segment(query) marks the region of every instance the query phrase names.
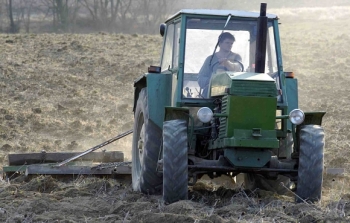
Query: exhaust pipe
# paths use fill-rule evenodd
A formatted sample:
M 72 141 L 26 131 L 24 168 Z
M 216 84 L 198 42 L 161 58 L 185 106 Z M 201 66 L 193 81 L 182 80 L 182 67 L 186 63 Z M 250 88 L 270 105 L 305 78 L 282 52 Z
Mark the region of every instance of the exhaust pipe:
M 267 29 L 267 19 L 266 12 L 267 4 L 265 3 L 261 3 L 260 14 L 260 15 L 257 22 L 257 36 L 256 43 L 255 64 L 255 72 L 258 73 L 264 73 L 265 71 L 266 51 Z

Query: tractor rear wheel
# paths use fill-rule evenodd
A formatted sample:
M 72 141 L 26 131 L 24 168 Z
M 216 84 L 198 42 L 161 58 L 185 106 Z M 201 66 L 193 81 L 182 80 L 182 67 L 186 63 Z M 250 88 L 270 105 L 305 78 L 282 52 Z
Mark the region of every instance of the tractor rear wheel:
M 179 200 L 184 200 L 188 199 L 188 150 L 187 127 L 187 122 L 184 120 L 172 120 L 168 121 L 165 121 L 163 125 L 163 198 L 165 203 L 171 203 L 175 202 Z
M 155 194 L 160 193 L 161 189 L 162 181 L 161 175 L 158 174 L 156 170 L 161 143 L 161 131 L 159 127 L 149 119 L 149 113 L 147 95 L 147 89 L 143 88 L 140 92 L 137 102 L 135 111 L 133 132 L 132 151 L 132 186 L 135 191 L 140 191 L 147 194 Z
M 322 127 L 317 125 L 306 125 L 301 127 L 300 132 L 300 140 L 299 157 L 298 174 L 296 195 L 296 201 L 299 202 L 305 201 L 316 202 L 321 199 L 323 177 L 324 153 L 323 155 L 324 147 L 324 131 Z

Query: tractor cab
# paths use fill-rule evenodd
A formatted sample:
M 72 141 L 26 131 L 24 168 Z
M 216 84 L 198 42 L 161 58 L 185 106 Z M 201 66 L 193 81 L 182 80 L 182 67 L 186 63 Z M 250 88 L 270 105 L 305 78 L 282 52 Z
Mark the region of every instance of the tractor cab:
M 219 35 L 224 32 L 231 33 L 235 39 L 231 51 L 241 56 L 242 69 L 241 72 L 246 73 L 254 73 L 256 60 L 256 46 L 258 27 L 257 18 L 259 17 L 259 13 L 237 11 L 219 10 L 185 10 L 180 11 L 166 21 L 165 25 L 161 25 L 161 33 L 164 33 L 164 43 L 161 64 L 161 72 L 176 71 L 176 79 L 172 82 L 177 84 L 172 86 L 177 88 L 174 103 L 186 104 L 190 104 L 197 100 L 207 99 L 215 95 L 202 95 L 203 90 L 198 82 L 199 75 L 206 59 L 209 57 L 212 63 L 215 52 L 219 51 L 218 42 Z M 279 39 L 278 32 L 278 17 L 275 15 L 267 14 L 268 21 L 265 62 L 265 68 L 264 72 L 270 76 L 270 80 L 276 82 L 276 88 L 280 105 L 284 104 L 280 77 L 282 72 L 280 45 L 275 40 L 275 36 Z M 227 71 L 229 77 L 232 72 Z M 210 65 L 215 66 L 215 64 Z

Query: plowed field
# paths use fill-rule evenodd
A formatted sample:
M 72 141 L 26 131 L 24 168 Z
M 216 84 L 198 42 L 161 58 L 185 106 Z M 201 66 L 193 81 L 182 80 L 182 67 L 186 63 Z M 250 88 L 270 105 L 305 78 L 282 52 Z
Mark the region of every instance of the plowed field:
M 295 204 L 292 196 L 282 196 L 262 190 L 249 194 L 239 189 L 219 188 L 220 184 L 229 186 L 229 179 L 223 179 L 219 182 L 201 183 L 191 189 L 189 200 L 166 205 L 162 201 L 161 196 L 145 195 L 132 191 L 130 178 L 110 179 L 91 178 L 79 176 L 63 180 L 47 176 L 39 176 L 27 180 L 23 175 L 9 181 L 0 180 L 0 222 L 190 222 L 320 222 L 324 221 L 345 222 L 350 221 L 350 191 L 348 171 L 350 166 L 350 121 L 349 87 L 350 79 L 350 25 L 349 20 L 350 8 L 276 10 L 271 12 L 280 15 L 282 25 L 280 29 L 285 71 L 294 71 L 299 83 L 299 100 L 300 108 L 306 111 L 327 111 L 323 124 L 326 136 L 325 165 L 330 168 L 345 168 L 345 175 L 325 175 L 322 202 L 313 205 L 304 203 Z M 162 39 L 157 35 L 133 35 L 97 33 L 93 34 L 18 34 L 14 35 L 0 34 L 0 165 L 6 165 L 8 153 L 68 151 L 83 151 L 132 128 L 133 122 L 133 81 L 146 71 L 148 66 L 158 64 Z M 124 150 L 126 159 L 130 160 L 131 135 L 104 148 L 108 150 Z

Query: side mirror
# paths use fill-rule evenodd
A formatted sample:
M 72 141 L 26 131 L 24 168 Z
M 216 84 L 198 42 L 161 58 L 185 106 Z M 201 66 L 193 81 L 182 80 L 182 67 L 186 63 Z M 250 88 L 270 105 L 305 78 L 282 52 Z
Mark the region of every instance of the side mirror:
M 163 38 L 165 32 L 166 26 L 167 25 L 163 23 L 161 24 L 160 25 L 160 34 Z

